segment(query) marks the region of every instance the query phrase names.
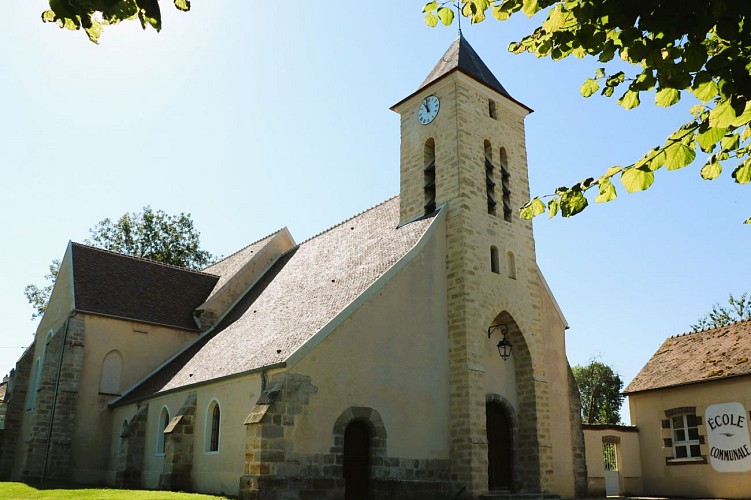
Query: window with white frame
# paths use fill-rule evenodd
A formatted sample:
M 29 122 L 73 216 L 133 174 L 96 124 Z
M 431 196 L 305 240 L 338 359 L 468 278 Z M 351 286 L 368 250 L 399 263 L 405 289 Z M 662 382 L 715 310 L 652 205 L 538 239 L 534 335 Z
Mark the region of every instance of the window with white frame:
M 673 450 L 673 457 L 677 459 L 686 458 L 701 458 L 700 447 L 700 440 L 698 428 L 698 420 L 695 414 L 682 414 L 672 416 L 670 421 L 671 425 L 671 429 Z

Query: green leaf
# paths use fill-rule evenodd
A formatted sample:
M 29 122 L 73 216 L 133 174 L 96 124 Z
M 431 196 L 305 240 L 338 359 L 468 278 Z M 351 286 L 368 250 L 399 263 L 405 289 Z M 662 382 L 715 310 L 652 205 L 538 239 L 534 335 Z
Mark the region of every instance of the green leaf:
M 609 178 L 622 171 L 623 169 L 622 167 L 618 166 L 613 166 L 615 167 L 610 167 L 605 173 L 602 178 L 603 179 Z
M 740 138 L 737 133 L 734 133 L 729 136 L 723 138 L 721 142 L 721 146 L 722 150 L 728 152 L 738 150 Z
M 617 196 L 615 187 L 609 179 L 605 179 L 600 181 L 599 189 L 599 193 L 595 200 L 596 203 L 603 203 L 608 202 L 616 198 Z
M 631 90 L 627 90 L 624 94 L 618 101 L 621 106 L 628 110 L 637 107 L 640 103 L 639 92 L 635 92 Z
M 731 125 L 735 127 L 739 127 L 744 125 L 751 121 L 751 101 L 746 103 L 743 113 L 734 120 L 732 121 Z
M 553 198 L 548 204 L 549 219 L 555 217 L 559 211 L 560 206 L 559 199 L 557 198 Z
M 732 176 L 738 184 L 748 184 L 751 180 L 751 159 L 745 161 L 740 165 L 733 171 Z
M 716 179 L 720 175 L 722 171 L 722 167 L 720 163 L 716 161 L 716 160 L 713 156 L 702 168 L 700 172 L 702 178 L 706 180 L 712 180 Z
M 597 81 L 590 78 L 587 78 L 582 86 L 581 85 L 580 91 L 581 95 L 586 98 L 594 94 L 599 88 L 599 84 Z
M 438 9 L 438 3 L 437 1 L 433 1 L 428 3 L 423 7 L 422 13 L 423 12 L 424 13 L 433 12 Z
M 453 22 L 454 16 L 452 8 L 442 7 L 438 9 L 437 14 L 444 26 L 449 26 Z
M 650 162 L 648 167 L 650 171 L 654 172 L 660 168 L 665 164 L 666 160 L 666 154 L 664 150 L 658 149 L 656 153 Z
M 629 193 L 641 191 L 648 189 L 654 183 L 654 174 L 650 169 L 645 167 L 639 168 L 635 168 L 626 168 L 621 175 L 621 182 Z
M 666 155 L 665 166 L 668 170 L 676 170 L 685 167 L 695 160 L 696 154 L 692 148 L 681 142 L 676 142 L 664 149 Z
M 709 121 L 710 127 L 720 127 L 725 128 L 731 125 L 736 118 L 736 114 L 731 104 L 730 99 L 724 99 L 710 111 Z
M 747 125 L 741 134 L 741 140 L 745 141 L 746 140 L 750 137 L 751 137 L 751 126 L 749 125 Z
M 676 89 L 670 88 L 666 88 L 658 91 L 655 96 L 655 101 L 656 105 L 663 107 L 668 107 L 673 105 L 680 101 L 680 92 Z
M 522 207 L 521 206 L 520 213 L 521 217 L 525 219 L 530 220 L 536 216 L 544 213 L 546 208 L 544 203 L 538 198 L 540 197 L 535 197 Z
M 522 12 L 531 18 L 534 14 L 540 10 L 539 3 L 538 5 L 538 0 L 523 0 Z
M 507 10 L 503 8 L 503 5 L 497 5 L 492 7 L 492 14 L 497 20 L 502 21 L 509 19 L 511 14 Z
M 174 4 L 177 9 L 186 12 L 190 10 L 190 1 L 188 0 L 174 0 Z
M 705 132 L 701 132 L 696 135 L 696 140 L 703 152 L 711 152 L 717 142 L 724 137 L 727 129 L 718 127 L 710 127 Z
M 703 102 L 708 102 L 714 98 L 718 93 L 719 89 L 709 73 L 705 71 L 697 73 L 691 88 L 693 95 Z
M 425 15 L 424 20 L 426 24 L 430 27 L 434 27 L 438 25 L 439 19 L 435 14 L 429 13 Z
M 561 213 L 563 217 L 571 217 L 583 211 L 588 206 L 588 201 L 581 191 L 575 190 L 569 190 L 561 195 L 560 204 Z
M 751 224 L 751 217 L 750 217 L 743 222 L 745 224 Z

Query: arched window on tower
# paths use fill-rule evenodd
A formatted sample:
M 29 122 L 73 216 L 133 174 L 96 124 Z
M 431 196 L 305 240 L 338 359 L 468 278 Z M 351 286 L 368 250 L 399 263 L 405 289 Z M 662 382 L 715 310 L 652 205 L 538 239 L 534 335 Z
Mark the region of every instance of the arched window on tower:
M 503 202 L 504 220 L 511 223 L 512 217 L 510 179 L 510 174 L 507 162 L 507 156 L 505 148 L 501 148 L 499 154 L 501 177 L 501 185 L 503 196 Z
M 424 213 L 429 214 L 434 212 L 436 208 L 436 194 L 435 171 L 435 141 L 431 138 L 426 141 L 424 149 Z
M 487 207 L 489 214 L 496 215 L 495 187 L 494 174 L 494 166 L 492 162 L 492 147 L 489 141 L 485 140 L 484 143 L 485 161 L 486 183 Z
M 104 358 L 102 364 L 100 379 L 99 394 L 119 395 L 121 390 L 122 356 L 118 351 L 114 350 L 108 353 Z
M 499 252 L 497 247 L 491 246 L 490 250 L 491 264 L 491 272 L 498 274 L 500 273 L 499 256 Z
M 509 251 L 507 254 L 508 276 L 508 277 L 512 279 L 516 279 L 516 268 L 515 257 L 513 253 L 514 252 Z

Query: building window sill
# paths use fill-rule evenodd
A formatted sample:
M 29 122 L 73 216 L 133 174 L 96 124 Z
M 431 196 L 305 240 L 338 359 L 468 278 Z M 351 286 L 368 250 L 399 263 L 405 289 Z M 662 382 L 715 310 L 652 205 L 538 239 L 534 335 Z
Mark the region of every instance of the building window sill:
M 700 456 L 702 457 L 678 458 L 666 458 L 666 465 L 670 466 L 681 465 L 706 464 L 707 462 L 706 456 Z

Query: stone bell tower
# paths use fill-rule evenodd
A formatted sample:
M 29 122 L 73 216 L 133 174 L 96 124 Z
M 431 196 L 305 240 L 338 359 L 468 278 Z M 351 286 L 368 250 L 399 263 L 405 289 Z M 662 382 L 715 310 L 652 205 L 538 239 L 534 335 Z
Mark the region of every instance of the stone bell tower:
M 417 90 L 391 108 L 401 115 L 401 218 L 402 224 L 440 209 L 446 211 L 449 356 L 451 393 L 450 398 L 452 479 L 476 496 L 495 490 L 535 493 L 562 492 L 555 486 L 547 372 L 553 370 L 566 380 L 559 397 L 569 419 L 567 367 L 563 345 L 564 320 L 561 314 L 558 327 L 546 320 L 545 310 L 556 308 L 537 266 L 531 222 L 520 218 L 517 209 L 529 199 L 524 119 L 532 110 L 510 96 L 461 33 Z M 504 436 L 497 443 L 491 417 L 497 407 L 503 415 Z M 496 347 L 504 332 L 513 349 L 511 358 L 502 360 Z M 571 448 L 562 451 L 573 462 Z M 489 334 L 490 326 L 504 325 Z M 573 434 L 569 426 L 567 433 L 568 444 Z

